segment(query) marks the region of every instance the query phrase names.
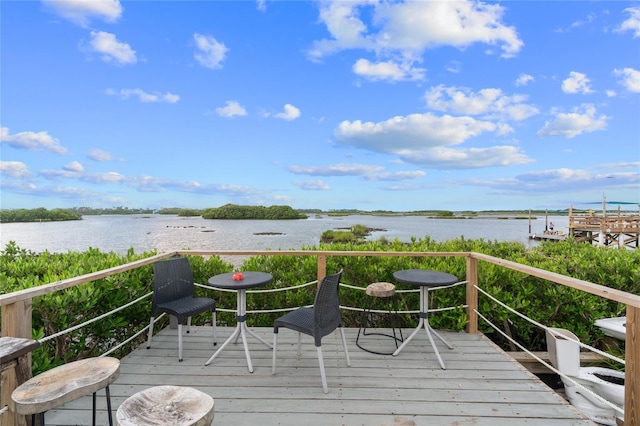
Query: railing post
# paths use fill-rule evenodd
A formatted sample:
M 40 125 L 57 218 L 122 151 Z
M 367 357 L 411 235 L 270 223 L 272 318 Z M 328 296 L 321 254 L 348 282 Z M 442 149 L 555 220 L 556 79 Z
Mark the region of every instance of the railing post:
M 318 255 L 317 260 L 317 275 L 318 285 L 319 285 L 321 281 L 326 275 L 326 255 Z
M 626 332 L 625 355 L 625 391 L 624 414 L 624 425 L 636 425 L 640 424 L 640 308 L 629 305 L 626 306 Z
M 466 298 L 468 322 L 467 327 L 467 333 L 472 334 L 477 334 L 478 330 L 478 316 L 476 312 L 478 305 L 478 292 L 476 288 L 478 281 L 478 260 L 471 255 L 466 256 L 466 277 L 467 283 Z
M 1 320 L 3 337 L 32 338 L 32 300 L 28 299 L 5 305 L 2 308 L 2 315 Z M 28 353 L 27 358 L 28 369 L 24 373 L 27 377 L 18 374 L 15 367 L 6 369 L 0 373 L 0 381 L 1 385 L 0 398 L 0 408 L 7 406 L 12 406 L 11 397 L 12 391 L 31 377 L 31 355 Z M 9 410 L 0 416 L 0 422 L 1 426 L 21 426 L 26 425 L 26 420 L 24 416 L 17 415 L 11 410 Z

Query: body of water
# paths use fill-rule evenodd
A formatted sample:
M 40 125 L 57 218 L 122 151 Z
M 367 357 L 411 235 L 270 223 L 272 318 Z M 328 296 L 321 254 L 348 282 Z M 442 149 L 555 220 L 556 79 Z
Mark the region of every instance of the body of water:
M 428 236 L 437 241 L 445 241 L 463 236 L 467 239 L 478 239 L 521 242 L 527 246 L 533 246 L 539 244 L 529 239 L 529 220 L 501 219 L 494 217 L 480 217 L 472 219 L 432 219 L 420 216 L 380 216 L 358 215 L 335 217 L 324 215 L 314 216 L 301 220 L 207 220 L 200 217 L 180 217 L 172 215 L 106 215 L 102 216 L 84 216 L 82 220 L 76 221 L 31 223 L 0 223 L 0 240 L 3 249 L 9 241 L 15 241 L 19 247 L 38 252 L 47 250 L 51 252 L 84 251 L 91 247 L 103 251 L 124 254 L 131 247 L 138 253 L 155 249 L 161 252 L 182 249 L 207 250 L 230 250 L 297 249 L 318 244 L 321 234 L 327 230 L 337 230 L 359 224 L 382 230 L 373 232 L 367 239 L 376 240 L 382 237 L 409 242 L 412 237 L 421 238 Z M 568 231 L 568 216 L 551 216 L 547 219 L 554 224 L 556 230 Z M 545 217 L 538 216 L 532 223 L 532 232 L 541 234 L 545 227 Z

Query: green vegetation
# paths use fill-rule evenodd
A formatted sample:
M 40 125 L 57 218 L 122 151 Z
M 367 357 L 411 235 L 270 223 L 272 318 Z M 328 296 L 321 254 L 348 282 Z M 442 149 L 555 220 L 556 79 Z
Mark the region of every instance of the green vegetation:
M 80 220 L 83 215 L 68 209 L 58 209 L 48 210 L 44 208 L 38 208 L 34 209 L 28 209 L 0 210 L 0 223 L 21 222 L 40 222 L 57 221 Z
M 145 214 L 150 214 L 154 213 L 154 209 L 134 208 L 119 206 L 118 207 L 108 208 L 75 207 L 68 210 L 78 213 L 82 215 L 122 215 Z
M 151 209 L 131 209 L 127 207 L 103 208 L 76 207 L 65 209 L 53 209 L 49 210 L 45 208 L 25 209 L 4 209 L 0 210 L 0 222 L 4 223 L 13 222 L 36 222 L 57 221 L 80 220 L 82 216 L 93 215 L 122 215 L 145 214 L 151 214 L 155 211 Z
M 372 229 L 364 225 L 357 224 L 350 227 L 348 231 L 342 231 L 328 230 L 323 232 L 320 238 L 320 242 L 325 243 L 360 243 L 364 242 L 366 236 L 367 236 L 371 233 Z
M 205 219 L 261 219 L 276 220 L 299 219 L 306 219 L 307 215 L 295 210 L 289 206 L 244 206 L 232 204 L 227 204 L 217 208 L 208 209 L 201 215 Z
M 193 217 L 202 216 L 206 209 L 196 209 L 174 208 L 164 208 L 159 211 L 158 214 L 165 215 L 177 215 L 181 217 Z
M 601 249 L 591 245 L 572 241 L 545 243 L 529 251 L 521 243 L 458 239 L 439 243 L 426 237 L 409 242 L 387 241 L 334 243 L 302 248 L 344 251 L 479 252 L 640 295 L 640 251 Z M 479 286 L 509 306 L 544 324 L 572 330 L 583 341 L 604 349 L 604 335 L 593 323 L 596 319 L 624 315 L 624 305 L 482 261 L 479 266 Z M 36 298 L 33 302 L 33 337 L 39 339 L 83 322 L 149 293 L 152 288 L 152 269 L 151 265 Z M 63 254 L 35 253 L 21 249 L 11 242 L 0 253 L 0 293 L 8 293 L 109 268 L 150 256 L 156 252 L 137 254 L 130 250 L 125 256 L 93 249 L 85 252 L 70 252 Z M 150 301 L 146 300 L 81 329 L 45 342 L 34 354 L 34 374 L 65 362 L 103 353 L 115 341 L 123 341 L 148 324 Z M 446 271 L 464 279 L 466 271 L 465 257 L 410 257 L 331 256 L 326 259 L 328 273 L 344 269 L 342 282 L 363 288 L 372 282 L 381 281 L 395 282 L 392 273 L 399 269 L 420 268 Z M 278 288 L 314 281 L 317 272 L 316 257 L 275 256 L 250 256 L 238 270 L 267 271 L 274 276 L 271 287 Z M 532 350 L 545 350 L 544 331 L 500 307 L 485 296 L 479 295 L 479 311 L 501 329 L 507 321 L 514 338 Z M 259 310 L 299 306 L 313 303 L 314 285 L 294 291 L 248 295 L 247 310 Z M 189 256 L 197 283 L 205 283 L 210 276 L 235 269 L 232 265 L 215 256 L 208 258 Z M 467 325 L 463 307 L 438 313 L 429 318 L 435 328 L 461 330 Z M 431 292 L 430 300 L 435 307 L 460 306 L 465 303 L 465 285 Z M 197 293 L 214 297 L 220 307 L 233 309 L 236 305 L 235 294 L 198 288 Z M 365 292 L 342 288 L 341 301 L 344 306 L 363 306 L 367 297 Z M 249 326 L 271 326 L 279 313 L 248 316 Z M 419 303 L 418 293 L 402 293 L 399 310 L 415 310 Z M 509 347 L 500 334 L 481 321 L 480 330 L 505 349 Z M 235 313 L 218 312 L 219 325 L 235 325 Z M 343 313 L 347 327 L 357 326 L 358 313 L 348 310 Z M 116 352 L 114 356 L 122 356 L 146 339 L 143 334 L 128 346 Z M 414 327 L 417 321 L 417 315 L 404 315 L 403 327 Z M 208 318 L 205 314 L 194 319 L 194 324 L 203 324 Z M 399 284 L 397 289 L 409 289 L 413 287 Z M 166 318 L 157 328 L 167 325 Z

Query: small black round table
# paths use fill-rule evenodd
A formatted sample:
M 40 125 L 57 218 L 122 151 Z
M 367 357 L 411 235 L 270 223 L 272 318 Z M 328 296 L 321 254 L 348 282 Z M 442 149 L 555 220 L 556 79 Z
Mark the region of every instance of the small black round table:
M 450 349 L 454 349 L 442 336 L 432 329 L 428 321 L 428 296 L 429 288 L 451 285 L 458 282 L 458 278 L 451 274 L 436 271 L 417 269 L 411 269 L 393 272 L 393 276 L 397 281 L 421 287 L 420 288 L 420 317 L 418 325 L 412 333 L 392 355 L 397 356 L 401 351 L 414 337 L 423 327 L 432 346 L 442 369 L 445 369 L 445 365 L 436 346 L 432 336 L 432 333 L 437 337 Z
M 262 272 L 242 272 L 243 279 L 234 281 L 233 277 L 237 272 L 231 272 L 217 275 L 212 277 L 208 281 L 209 285 L 216 288 L 225 289 L 237 290 L 237 324 L 236 328 L 229 338 L 224 342 L 205 364 L 208 365 L 220 354 L 229 343 L 240 335 L 242 339 L 248 366 L 249 372 L 253 373 L 253 367 L 246 338 L 246 333 L 250 334 L 257 339 L 270 348 L 273 346 L 246 327 L 246 289 L 263 286 L 271 282 L 273 278 L 271 274 Z

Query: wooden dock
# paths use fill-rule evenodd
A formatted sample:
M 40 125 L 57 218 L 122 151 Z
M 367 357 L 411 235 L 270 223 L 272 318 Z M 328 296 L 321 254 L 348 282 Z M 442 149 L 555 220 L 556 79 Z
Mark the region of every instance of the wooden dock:
M 636 249 L 640 248 L 640 215 L 623 215 L 619 213 L 609 216 L 582 216 L 570 215 L 569 232 L 577 241 L 583 241 L 592 243 L 602 247 L 631 248 Z
M 249 373 L 241 341 L 230 345 L 208 366 L 203 365 L 213 352 L 210 327 L 192 327 L 192 332 L 184 337 L 184 362 L 178 363 L 176 330 L 166 328 L 154 337 L 152 348 L 147 350 L 142 346 L 121 360 L 121 375 L 110 388 L 114 412 L 128 396 L 149 387 L 168 384 L 193 387 L 212 396 L 215 401 L 214 425 L 377 425 L 487 425 L 494 426 L 522 424 L 544 426 L 595 425 L 557 394 L 483 335 L 447 332 L 441 334 L 455 346 L 452 351 L 437 342 L 447 369 L 441 369 L 425 334 L 417 335 L 397 357 L 376 355 L 361 350 L 354 344 L 358 329 L 346 329 L 352 365 L 347 368 L 338 332 L 325 337 L 323 343 L 329 393 L 323 394 L 315 348 L 311 338 L 303 336 L 301 357 L 297 358 L 297 335 L 289 330 L 281 330 L 278 344 L 278 368 L 276 376 L 271 374 L 272 351 L 252 337 L 248 337 L 255 373 Z M 84 397 L 45 414 L 47 425 L 91 425 L 91 397 Z M 394 341 L 384 337 L 366 336 L 368 346 L 391 349 Z M 103 392 L 98 395 L 98 424 L 107 424 L 106 404 Z M 255 332 L 271 343 L 272 328 L 254 328 Z M 218 342 L 223 342 L 233 328 L 218 328 Z

